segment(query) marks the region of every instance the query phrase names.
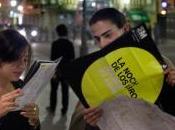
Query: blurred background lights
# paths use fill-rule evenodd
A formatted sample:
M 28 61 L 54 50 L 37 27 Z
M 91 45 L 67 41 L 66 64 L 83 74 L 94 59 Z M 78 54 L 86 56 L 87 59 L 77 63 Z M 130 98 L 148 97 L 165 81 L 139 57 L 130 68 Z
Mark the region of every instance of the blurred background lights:
M 130 2 L 130 0 L 124 0 L 124 2 L 123 0 L 124 4 L 129 4 Z
M 31 36 L 36 37 L 38 35 L 38 31 L 36 30 L 32 30 L 31 32 Z
M 164 8 L 168 7 L 167 6 L 167 1 L 166 3 L 165 1 L 161 3 L 161 6 Z
M 96 2 L 92 2 L 91 5 L 92 7 L 96 7 Z
M 17 7 L 18 11 L 22 12 L 23 11 L 23 7 L 24 6 L 20 5 Z
M 13 7 L 17 6 L 17 1 L 15 0 L 11 0 L 10 3 L 11 7 Z
M 166 15 L 167 11 L 165 10 L 161 10 L 161 14 L 164 15 Z

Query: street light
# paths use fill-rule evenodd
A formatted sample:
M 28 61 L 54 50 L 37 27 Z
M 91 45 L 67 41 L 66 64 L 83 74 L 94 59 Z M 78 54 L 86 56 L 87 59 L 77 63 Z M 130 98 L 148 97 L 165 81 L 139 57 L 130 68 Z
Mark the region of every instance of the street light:
M 32 29 L 31 34 L 32 37 L 36 37 L 38 35 L 38 31 L 37 30 L 33 30 Z
M 168 5 L 166 1 L 162 1 L 161 4 L 162 8 L 167 8 Z
M 128 5 L 130 2 L 130 0 L 124 0 L 123 3 Z
M 161 12 L 160 10 L 161 15 L 166 15 L 167 13 L 168 4 L 167 0 L 161 0 Z
M 167 13 L 167 11 L 165 10 L 161 10 L 160 14 L 161 12 L 161 15 L 166 15 Z
M 17 6 L 17 1 L 15 0 L 11 0 L 10 2 L 10 6 L 13 7 Z
M 96 2 L 94 2 L 96 1 L 92 2 L 91 6 L 94 7 L 96 7 Z
M 17 23 L 18 18 L 18 14 L 16 8 L 16 7 L 18 3 L 17 4 L 17 0 L 11 0 L 10 3 L 11 8 L 10 9 L 10 16 L 13 20 L 13 23 L 11 24 L 16 25 Z

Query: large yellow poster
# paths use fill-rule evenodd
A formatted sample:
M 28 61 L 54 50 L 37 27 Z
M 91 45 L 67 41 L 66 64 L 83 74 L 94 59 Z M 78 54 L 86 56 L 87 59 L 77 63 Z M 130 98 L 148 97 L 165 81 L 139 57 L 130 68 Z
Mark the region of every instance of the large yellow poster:
M 159 97 L 159 96 L 164 85 L 164 76 L 162 66 L 165 63 L 157 48 L 144 25 L 140 25 L 124 35 L 117 39 L 112 43 L 104 48 L 98 51 L 85 56 L 79 58 L 75 60 L 68 64 L 63 70 L 63 74 L 78 97 L 85 107 L 93 106 L 97 106 L 107 100 L 111 100 L 119 95 L 126 95 L 132 98 L 137 98 L 145 100 L 151 103 L 155 103 Z
M 110 100 L 114 98 L 119 95 L 126 95 L 133 98 L 142 98 L 152 103 L 154 103 L 160 93 L 163 83 L 163 70 L 160 64 L 152 54 L 145 50 L 140 48 L 132 47 L 127 47 L 125 48 L 121 48 L 117 50 L 111 52 L 105 56 L 97 60 L 88 67 L 84 73 L 81 86 L 82 86 L 82 92 L 86 100 L 90 106 L 97 106 L 107 100 Z

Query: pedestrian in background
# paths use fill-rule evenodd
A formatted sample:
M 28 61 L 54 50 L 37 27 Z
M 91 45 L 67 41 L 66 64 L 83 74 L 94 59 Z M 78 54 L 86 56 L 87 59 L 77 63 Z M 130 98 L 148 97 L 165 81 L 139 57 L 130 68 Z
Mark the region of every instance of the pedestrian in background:
M 21 76 L 21 75 L 25 70 L 30 62 L 31 50 L 30 46 L 26 39 L 19 33 L 15 30 L 11 29 L 6 29 L 8 30 L 1 31 L 0 34 L 0 130 L 40 130 L 39 111 L 38 106 L 34 103 L 30 103 L 26 105 L 20 110 L 15 111 L 16 107 L 17 108 L 18 104 L 15 103 L 16 98 L 22 95 L 22 93 L 21 89 L 24 85 L 24 82 L 18 78 Z
M 58 36 L 58 39 L 53 42 L 51 46 L 51 55 L 50 59 L 53 60 L 55 60 L 59 58 L 60 57 L 62 57 L 62 59 L 59 65 L 59 67 L 57 67 L 57 70 L 54 76 L 52 77 L 51 82 L 50 100 L 50 106 L 46 108 L 50 113 L 54 114 L 56 109 L 57 101 L 57 91 L 59 83 L 59 82 L 61 83 L 62 97 L 62 107 L 61 112 L 62 116 L 66 114 L 68 109 L 69 95 L 68 83 L 65 80 L 60 74 L 59 71 L 62 67 L 67 62 L 73 59 L 74 59 L 75 56 L 73 43 L 68 39 L 68 32 L 67 27 L 63 24 L 61 24 L 56 27 L 56 31 Z

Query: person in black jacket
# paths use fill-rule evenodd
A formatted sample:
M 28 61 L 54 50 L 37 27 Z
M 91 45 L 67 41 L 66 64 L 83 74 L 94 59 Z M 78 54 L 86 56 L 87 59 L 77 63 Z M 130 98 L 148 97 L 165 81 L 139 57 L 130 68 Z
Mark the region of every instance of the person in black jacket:
M 57 34 L 59 37 L 57 40 L 52 43 L 51 50 L 51 60 L 55 60 L 60 57 L 62 57 L 61 63 L 60 64 L 58 68 L 57 66 L 57 70 L 55 74 L 51 80 L 51 84 L 50 101 L 50 106 L 48 107 L 47 108 L 48 111 L 54 114 L 55 110 L 56 110 L 57 98 L 57 91 L 59 83 L 59 82 L 61 83 L 62 95 L 62 105 L 61 114 L 64 115 L 65 115 L 68 109 L 68 102 L 69 94 L 68 85 L 64 78 L 63 78 L 59 72 L 59 68 L 60 70 L 64 65 L 75 57 L 73 44 L 68 38 L 68 32 L 67 27 L 63 24 L 61 24 L 57 26 L 56 29 Z
M 26 69 L 30 59 L 30 55 L 31 49 L 29 44 L 25 38 L 19 33 L 15 30 L 11 29 L 6 29 L 8 30 L 1 31 L 0 34 L 0 130 L 39 130 L 40 128 L 39 115 L 39 111 L 38 106 L 34 103 L 30 103 L 26 105 L 20 110 L 14 110 L 16 109 L 18 105 L 15 101 L 16 98 L 22 95 L 22 93 L 21 89 L 24 85 L 23 81 L 19 79 L 19 78 L 25 69 Z

